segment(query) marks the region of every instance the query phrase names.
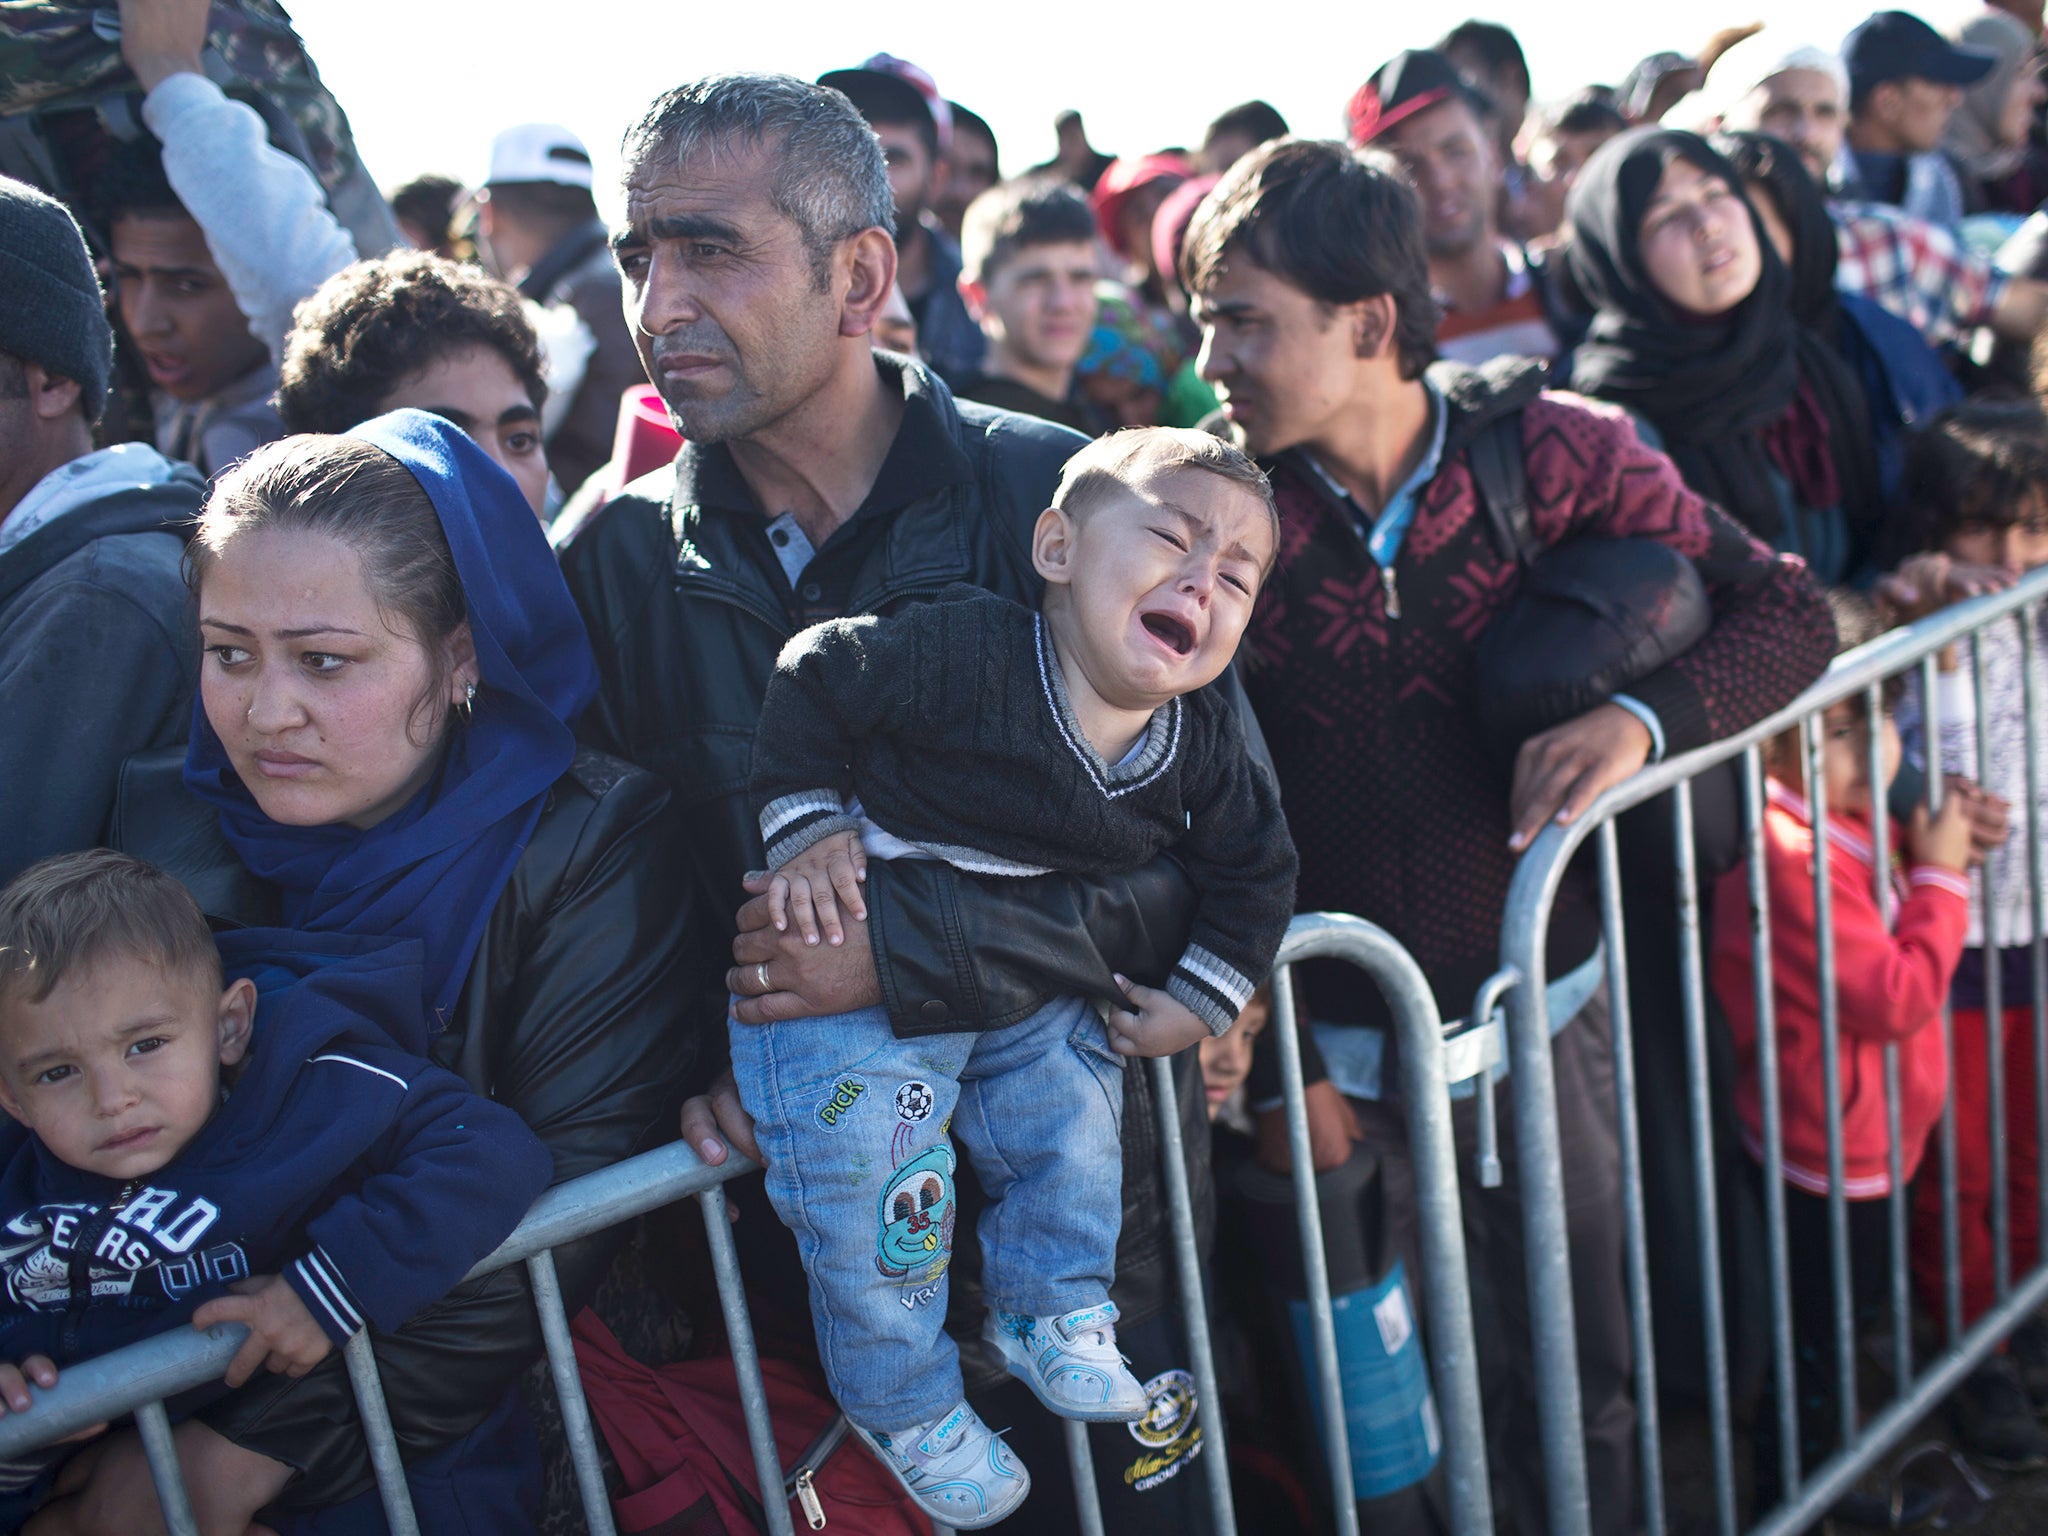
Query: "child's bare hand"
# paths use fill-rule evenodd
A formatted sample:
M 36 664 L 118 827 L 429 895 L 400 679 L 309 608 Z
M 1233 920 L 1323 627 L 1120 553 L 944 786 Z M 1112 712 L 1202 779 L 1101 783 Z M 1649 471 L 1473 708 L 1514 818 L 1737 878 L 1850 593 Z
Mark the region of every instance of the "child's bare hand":
M 1981 864 L 1989 853 L 2004 845 L 2010 833 L 2010 805 L 2004 798 L 1990 793 L 1973 781 L 1957 775 L 1948 775 L 1945 781 L 1947 794 L 1962 803 L 1971 825 L 1972 841 L 1972 866 Z
M 1939 814 L 1930 819 L 1925 805 L 1915 807 L 1906 837 L 1909 860 L 1915 865 L 1930 865 L 1962 873 L 1975 859 L 1972 816 L 1966 795 L 1951 792 L 1944 800 Z
M 776 870 L 768 890 L 771 920 L 777 931 L 786 931 L 792 916 L 807 945 L 818 943 L 821 934 L 832 946 L 842 944 L 845 936 L 840 914 L 841 904 L 856 920 L 865 921 L 867 913 L 861 886 L 865 879 L 866 855 L 857 832 L 848 831 L 823 838 Z
M 1880 579 L 1874 593 L 1882 603 L 1891 609 L 1898 623 L 1913 622 L 1947 606 L 1978 596 L 2010 589 L 2019 573 L 1999 567 L 1972 565 L 1940 553 L 1925 553 L 1909 557 L 1897 571 Z
M 276 1274 L 238 1281 L 229 1288 L 233 1294 L 205 1303 L 193 1315 L 193 1326 L 201 1331 L 220 1323 L 246 1323 L 251 1333 L 229 1365 L 224 1380 L 229 1388 L 242 1386 L 261 1366 L 295 1378 L 304 1376 L 331 1352 L 331 1342 L 292 1287 Z
M 1116 980 L 1132 1008 L 1111 1010 L 1106 1021 L 1111 1048 L 1120 1055 L 1152 1058 L 1174 1055 L 1212 1036 L 1208 1024 L 1167 992 L 1141 986 L 1118 974 Z

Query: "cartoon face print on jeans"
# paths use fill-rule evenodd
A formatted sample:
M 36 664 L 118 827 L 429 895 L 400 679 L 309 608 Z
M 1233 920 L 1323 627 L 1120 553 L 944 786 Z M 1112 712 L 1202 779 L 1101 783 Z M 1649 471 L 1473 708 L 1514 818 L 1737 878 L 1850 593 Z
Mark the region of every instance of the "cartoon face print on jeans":
M 938 1279 L 950 1262 L 956 1215 L 953 1175 L 957 1166 L 952 1148 L 942 1143 L 921 1153 L 897 1169 L 883 1189 L 879 1205 L 878 1268 L 885 1278 L 926 1282 Z

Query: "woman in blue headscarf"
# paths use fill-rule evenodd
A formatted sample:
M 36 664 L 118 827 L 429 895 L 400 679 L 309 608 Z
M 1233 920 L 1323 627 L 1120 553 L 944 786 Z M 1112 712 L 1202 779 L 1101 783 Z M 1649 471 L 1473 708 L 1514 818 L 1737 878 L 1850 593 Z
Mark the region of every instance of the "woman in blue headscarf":
M 558 1182 L 602 1167 L 672 1136 L 680 1087 L 695 1057 L 694 1010 L 705 983 L 683 846 L 658 781 L 626 764 L 577 748 L 570 727 L 598 682 L 587 638 L 543 533 L 514 482 L 465 435 L 439 417 L 404 409 L 341 437 L 293 436 L 260 450 L 219 481 L 200 520 L 191 555 L 204 658 L 182 786 L 130 765 L 114 840 L 178 873 L 218 918 L 418 941 L 432 1056 L 523 1116 L 552 1152 Z M 375 1348 L 425 1530 L 529 1528 L 536 1458 L 512 1387 L 542 1347 L 522 1267 L 463 1287 Z M 338 1355 L 303 1379 L 263 1375 L 178 1427 L 194 1490 L 228 1530 L 268 1505 L 265 1522 L 283 1532 L 382 1531 L 368 1462 Z M 110 1530 L 143 1528 L 156 1508 L 138 1448 L 117 1436 L 95 1459 L 92 1487 Z M 571 1313 L 588 1300 L 614 1249 L 600 1237 L 556 1252 Z

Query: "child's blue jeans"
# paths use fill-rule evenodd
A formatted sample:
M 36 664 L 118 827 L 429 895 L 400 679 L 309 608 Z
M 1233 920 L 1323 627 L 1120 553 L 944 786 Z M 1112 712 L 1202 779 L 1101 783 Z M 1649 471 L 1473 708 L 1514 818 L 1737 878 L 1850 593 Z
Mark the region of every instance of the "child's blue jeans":
M 761 1026 L 731 1025 L 733 1075 L 768 1164 L 766 1182 L 770 1202 L 795 1235 L 806 1274 L 821 1357 L 834 1395 L 851 1421 L 870 1431 L 891 1432 L 936 1418 L 965 1395 L 955 1346 L 943 1331 L 956 1211 L 952 1133 L 962 1142 L 989 1202 L 980 1220 L 985 1290 L 992 1309 L 1059 1316 L 1107 1300 L 1121 1218 L 1123 1061 L 1108 1049 L 1105 1027 L 1090 1003 L 1069 997 L 1008 1028 L 898 1039 L 881 1008 Z

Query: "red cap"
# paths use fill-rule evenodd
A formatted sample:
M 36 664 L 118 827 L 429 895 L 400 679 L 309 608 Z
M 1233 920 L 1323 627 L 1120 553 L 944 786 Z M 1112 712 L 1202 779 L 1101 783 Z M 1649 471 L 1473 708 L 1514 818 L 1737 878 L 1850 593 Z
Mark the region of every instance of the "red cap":
M 1186 181 L 1193 173 L 1193 168 L 1182 155 L 1175 153 L 1158 153 L 1141 156 L 1119 158 L 1106 168 L 1089 195 L 1089 201 L 1103 236 L 1118 255 L 1129 259 L 1134 253 L 1125 247 L 1119 229 L 1119 217 L 1126 201 L 1141 188 L 1161 180 L 1170 180 L 1176 184 Z

